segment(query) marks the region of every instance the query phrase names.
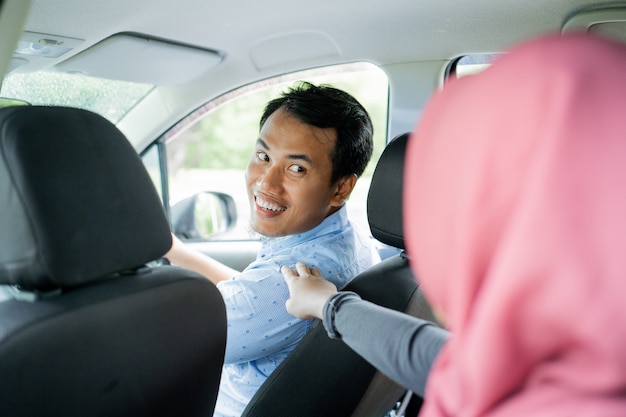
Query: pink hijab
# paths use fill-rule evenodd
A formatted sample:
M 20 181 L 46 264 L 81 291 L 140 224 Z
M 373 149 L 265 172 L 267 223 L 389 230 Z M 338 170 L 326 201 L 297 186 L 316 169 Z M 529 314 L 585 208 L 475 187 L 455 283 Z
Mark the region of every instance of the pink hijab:
M 586 35 L 546 36 L 518 46 L 481 74 L 452 81 L 431 100 L 409 143 L 405 184 L 405 233 L 413 267 L 431 304 L 443 313 L 453 335 L 434 365 L 425 393 L 426 403 L 419 417 L 458 416 L 626 416 L 626 46 Z

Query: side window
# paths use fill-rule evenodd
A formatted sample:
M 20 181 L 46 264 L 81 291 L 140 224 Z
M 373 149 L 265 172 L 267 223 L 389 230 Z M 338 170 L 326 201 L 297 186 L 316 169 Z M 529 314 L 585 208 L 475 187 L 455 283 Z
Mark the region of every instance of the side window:
M 150 147 L 147 151 L 142 154 L 142 159 L 145 166 L 154 184 L 161 199 L 163 199 L 163 188 L 159 156 L 158 150 L 158 146 L 155 145 Z
M 386 143 L 387 130 L 388 82 L 383 71 L 371 64 L 359 63 L 325 68 L 291 74 L 267 80 L 243 87 L 209 102 L 185 118 L 166 133 L 161 139 L 165 149 L 167 168 L 167 186 L 166 195 L 170 205 L 169 210 L 174 232 L 184 240 L 245 240 L 256 239 L 248 230 L 249 209 L 244 177 L 246 165 L 253 152 L 259 129 L 259 119 L 266 103 L 298 81 L 309 81 L 316 84 L 329 84 L 348 92 L 357 98 L 369 112 L 374 125 L 374 155 L 347 204 L 351 219 L 368 231 L 366 213 L 366 198 L 370 181 L 376 162 Z M 151 150 L 142 155 L 147 166 L 151 154 Z M 160 182 L 154 178 L 158 188 Z

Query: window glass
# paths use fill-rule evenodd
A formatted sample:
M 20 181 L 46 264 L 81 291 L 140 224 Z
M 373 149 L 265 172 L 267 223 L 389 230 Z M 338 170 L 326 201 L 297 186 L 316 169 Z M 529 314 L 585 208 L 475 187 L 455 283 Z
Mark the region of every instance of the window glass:
M 40 71 L 31 73 L 18 73 L 10 74 L 3 80 L 0 96 L 24 100 L 34 105 L 54 105 L 76 107 L 86 109 L 99 114 L 116 123 L 138 102 L 146 96 L 155 86 L 152 85 L 110 80 L 86 76 L 79 74 L 61 73 L 49 71 Z
M 163 192 L 162 179 L 160 165 L 159 155 L 157 146 L 153 146 L 148 149 L 142 154 L 142 159 L 148 173 L 153 182 L 158 193 L 160 198 L 163 199 Z
M 171 129 L 163 138 L 166 145 L 170 202 L 174 204 L 195 194 L 207 191 L 229 194 L 234 199 L 237 212 L 236 226 L 227 233 L 219 235 L 220 240 L 243 240 L 252 238 L 247 228 L 249 213 L 244 177 L 245 168 L 252 154 L 259 130 L 259 120 L 265 104 L 298 81 L 307 81 L 317 84 L 329 84 L 346 91 L 355 96 L 368 111 L 374 124 L 374 155 L 347 204 L 351 219 L 368 231 L 366 212 L 366 198 L 372 173 L 379 156 L 386 143 L 387 129 L 388 81 L 383 71 L 371 64 L 358 63 L 301 72 L 267 80 L 243 87 L 204 105 Z

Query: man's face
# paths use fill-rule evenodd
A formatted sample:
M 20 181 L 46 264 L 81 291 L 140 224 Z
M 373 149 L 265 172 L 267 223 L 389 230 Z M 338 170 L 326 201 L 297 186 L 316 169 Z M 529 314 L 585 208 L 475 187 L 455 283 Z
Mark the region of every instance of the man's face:
M 267 120 L 263 126 L 256 144 L 254 153 L 247 167 L 246 174 L 247 190 L 251 208 L 251 228 L 262 235 L 275 237 L 295 234 L 309 230 L 316 226 L 326 217 L 340 208 L 345 198 L 340 192 L 341 179 L 336 185 L 330 186 L 332 167 L 331 157 L 336 141 L 336 131 L 332 128 L 321 129 L 304 123 L 282 109 L 278 109 Z

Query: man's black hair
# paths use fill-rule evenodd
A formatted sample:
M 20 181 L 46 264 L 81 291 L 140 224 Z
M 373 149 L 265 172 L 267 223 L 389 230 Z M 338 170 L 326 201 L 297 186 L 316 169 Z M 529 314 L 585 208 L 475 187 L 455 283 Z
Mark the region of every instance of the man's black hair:
M 335 183 L 338 179 L 351 174 L 361 175 L 370 159 L 373 151 L 373 127 L 369 115 L 363 106 L 351 95 L 343 91 L 328 85 L 321 85 L 317 86 L 308 82 L 299 82 L 277 98 L 272 100 L 267 104 L 260 120 L 261 129 L 269 117 L 277 110 L 281 108 L 304 123 L 320 128 L 335 128 L 337 139 L 334 152 L 331 156 L 332 165 L 331 184 Z

